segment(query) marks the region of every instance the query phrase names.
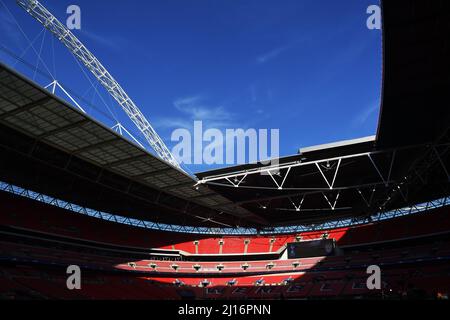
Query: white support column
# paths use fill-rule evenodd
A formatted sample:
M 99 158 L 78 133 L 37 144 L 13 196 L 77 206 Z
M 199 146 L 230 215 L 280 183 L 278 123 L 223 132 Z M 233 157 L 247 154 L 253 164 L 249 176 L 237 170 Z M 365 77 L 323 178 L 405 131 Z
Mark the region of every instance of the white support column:
M 293 206 L 294 206 L 295 210 L 295 211 L 300 212 L 301 210 L 302 205 L 306 196 L 307 195 L 303 195 L 301 200 L 299 204 L 300 205 L 296 205 L 292 199 L 293 198 L 289 197 L 288 198 Z

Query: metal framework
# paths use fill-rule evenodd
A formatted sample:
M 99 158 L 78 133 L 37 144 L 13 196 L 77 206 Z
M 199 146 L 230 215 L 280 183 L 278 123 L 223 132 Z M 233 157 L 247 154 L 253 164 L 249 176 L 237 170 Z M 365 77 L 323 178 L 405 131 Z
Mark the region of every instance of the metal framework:
M 322 190 L 322 191 L 365 187 L 368 185 L 354 185 L 342 187 L 335 187 L 335 183 L 339 170 L 341 166 L 342 160 L 349 159 L 367 157 L 370 161 L 380 178 L 376 184 L 382 184 L 387 186 L 394 181 L 390 180 L 396 152 L 400 149 L 416 148 L 420 146 L 415 145 L 391 150 L 384 150 L 369 152 L 334 157 L 312 161 L 307 161 L 303 162 L 299 161 L 273 166 L 267 166 L 226 174 L 222 174 L 205 177 L 198 181 L 196 185 L 207 184 L 229 187 L 256 189 L 287 190 L 299 191 L 306 190 Z M 300 187 L 285 187 L 284 185 L 292 169 L 298 167 L 304 166 L 313 166 L 317 168 L 317 172 L 320 173 L 328 187 L 324 188 L 310 187 L 306 186 Z M 248 176 L 257 174 L 270 177 L 273 183 L 272 187 L 251 186 L 242 184 Z M 373 155 L 391 153 L 392 157 L 389 171 L 385 177 L 373 159 Z M 331 181 L 324 174 L 323 168 L 332 162 L 336 162 L 335 172 Z M 276 175 L 280 175 L 280 170 L 287 170 L 279 183 L 275 178 Z
M 86 113 L 86 112 L 77 102 L 64 88 L 57 80 L 53 80 L 51 83 L 44 87 L 46 89 L 47 89 L 51 88 L 51 92 L 54 94 L 56 93 L 56 89 L 58 88 L 74 103 L 76 107 L 84 113 Z
M 118 103 L 144 136 L 147 141 L 160 158 L 177 168 L 181 169 L 179 164 L 160 137 L 137 106 L 119 84 L 101 63 L 80 41 L 80 40 L 43 6 L 36 0 L 17 0 L 17 4 L 25 10 L 61 41 L 77 59 L 83 63 Z
M 347 194 L 354 193 L 361 201 L 365 207 L 380 211 L 384 210 L 389 201 L 399 194 L 406 205 L 408 203 L 407 194 L 408 186 L 414 181 L 411 177 L 398 181 L 391 179 L 396 158 L 396 154 L 401 151 L 412 148 L 426 147 L 424 158 L 420 157 L 421 161 L 417 161 L 413 167 L 414 171 L 409 172 L 417 177 L 425 177 L 427 170 L 436 165 L 441 166 L 448 180 L 449 173 L 442 158 L 448 152 L 450 144 L 444 138 L 443 141 L 432 146 L 424 145 L 407 146 L 399 148 L 354 154 L 304 162 L 298 161 L 275 166 L 269 166 L 204 177 L 196 183 L 231 188 L 274 190 L 273 195 L 263 198 L 252 199 L 235 202 L 240 205 L 258 203 L 261 209 L 272 209 L 282 211 L 294 211 L 299 213 L 309 211 L 333 211 L 351 209 L 350 207 L 338 207 L 339 200 L 343 193 Z M 369 183 L 357 185 L 336 186 L 335 183 L 343 160 L 361 158 L 365 158 L 370 160 L 369 162 L 377 174 L 380 180 Z M 307 166 L 314 169 L 322 178 L 326 186 L 321 188 L 305 185 L 298 187 L 286 187 L 285 183 L 289 175 L 293 175 L 293 168 Z M 308 198 L 318 194 L 322 196 L 329 207 L 309 209 L 304 208 L 303 204 Z M 250 185 L 244 183 L 250 175 L 264 175 L 272 186 Z M 378 154 L 390 154 L 390 161 L 388 169 L 383 173 L 373 157 Z M 271 207 L 270 202 L 279 199 L 287 199 L 288 207 Z M 381 189 L 392 190 L 388 194 L 379 198 L 375 196 L 377 190 Z M 332 176 L 327 178 L 324 172 L 325 169 L 329 170 L 334 169 Z M 283 193 L 277 194 L 276 191 L 292 191 L 287 194 Z M 281 174 L 282 170 L 286 173 Z
M 367 217 L 337 220 L 313 225 L 298 225 L 278 227 L 269 229 L 257 230 L 253 228 L 216 228 L 172 225 L 135 219 L 111 214 L 96 210 L 84 207 L 29 190 L 4 182 L 0 181 L 0 191 L 6 192 L 38 201 L 68 210 L 68 211 L 122 224 L 154 230 L 183 233 L 221 235 L 253 235 L 262 234 L 266 235 L 279 234 L 290 234 L 302 232 L 326 230 L 343 227 L 347 227 L 370 223 L 418 213 L 450 205 L 450 197 L 446 197 L 419 204 L 384 212 L 380 212 Z
M 290 205 L 289 207 L 284 207 L 272 208 L 281 211 L 294 211 L 298 213 L 308 211 L 334 211 L 352 209 L 349 207 L 338 207 L 338 201 L 342 192 L 356 192 L 366 204 L 368 208 L 372 207 L 373 200 L 373 196 L 377 187 L 382 186 L 387 186 L 394 183 L 391 179 L 392 168 L 394 164 L 397 149 L 392 150 L 387 150 L 361 153 L 304 162 L 299 161 L 270 167 L 262 167 L 244 171 L 237 172 L 229 174 L 206 177 L 200 180 L 197 184 L 207 184 L 237 188 L 274 190 L 298 192 L 297 196 L 293 194 L 287 195 L 277 195 L 264 199 L 258 199 L 239 202 L 241 204 L 255 202 L 268 201 L 264 204 L 259 206 L 266 210 L 272 200 L 276 199 L 287 198 Z M 373 183 L 361 185 L 352 185 L 336 187 L 335 183 L 343 160 L 359 158 L 367 157 L 379 177 L 379 181 Z M 308 186 L 296 187 L 285 187 L 285 183 L 293 168 L 308 166 L 316 169 L 326 184 L 327 188 L 320 188 Z M 324 208 L 307 209 L 302 206 L 306 198 L 316 194 L 321 194 L 328 206 Z M 268 177 L 274 186 L 270 187 L 257 185 L 253 186 L 242 184 L 249 175 L 254 175 L 257 174 Z M 372 157 L 377 154 L 385 154 L 383 153 L 391 154 L 391 160 L 388 172 L 384 174 Z M 324 170 L 329 170 L 334 169 L 334 173 L 331 179 L 326 177 Z M 366 199 L 362 191 L 365 189 L 372 190 L 369 199 Z M 281 170 L 286 170 L 285 174 L 281 176 Z M 276 176 L 278 175 L 281 181 L 277 181 Z M 295 200 L 296 196 L 300 200 Z
M 145 149 L 143 145 L 124 127 L 119 121 L 118 123 L 114 125 L 111 129 L 117 132 L 122 136 L 125 136 L 125 134 L 129 137 L 138 145 L 143 149 Z

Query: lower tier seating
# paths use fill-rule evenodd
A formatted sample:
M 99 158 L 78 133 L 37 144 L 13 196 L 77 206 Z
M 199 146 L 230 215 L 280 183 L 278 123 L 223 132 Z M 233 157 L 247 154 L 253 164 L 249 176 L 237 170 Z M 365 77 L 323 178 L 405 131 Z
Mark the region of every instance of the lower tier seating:
M 296 278 L 290 274 L 251 276 L 228 278 L 173 278 L 143 277 L 131 274 L 116 274 L 87 272 L 82 274 L 81 290 L 68 290 L 65 285 L 64 271 L 46 267 L 32 268 L 22 265 L 0 266 L 0 299 L 60 299 L 65 300 L 84 299 L 99 299 L 103 300 L 132 299 L 145 300 L 160 299 L 174 300 L 187 299 L 288 299 L 354 298 L 365 297 L 402 299 L 403 298 L 432 298 L 448 296 L 450 287 L 449 262 L 437 265 L 429 266 L 399 267 L 387 270 L 382 276 L 382 289 L 373 291 L 367 289 L 366 282 L 367 275 L 363 272 L 344 271 L 320 273 L 305 273 Z

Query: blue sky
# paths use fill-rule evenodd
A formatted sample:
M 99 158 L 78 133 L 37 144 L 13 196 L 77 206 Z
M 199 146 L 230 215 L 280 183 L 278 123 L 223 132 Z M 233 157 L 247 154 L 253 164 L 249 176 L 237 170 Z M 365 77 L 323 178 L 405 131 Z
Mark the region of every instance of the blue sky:
M 67 18 L 66 9 L 71 3 L 80 6 L 82 14 L 82 30 L 73 32 L 103 63 L 142 110 L 170 148 L 175 144 L 170 141 L 171 132 L 178 127 L 191 128 L 194 120 L 203 120 L 205 128 L 280 129 L 280 156 L 295 154 L 301 147 L 376 134 L 379 109 L 382 61 L 381 46 L 381 31 L 366 29 L 367 6 L 378 3 L 372 0 L 321 1 L 281 0 L 191 0 L 65 1 L 42 0 L 43 4 L 63 22 Z M 0 0 L 0 44 L 34 65 L 39 62 L 39 69 L 48 70 L 69 89 L 83 97 L 89 104 L 85 109 L 96 118 L 111 127 L 117 117 L 132 133 L 136 131 L 125 115 L 100 86 L 93 88 L 90 82 L 97 86 L 91 75 L 88 80 L 66 48 L 56 40 L 11 0 Z M 0 50 L 0 59 L 42 84 L 49 81 Z M 41 63 L 22 34 L 10 14 L 10 11 L 48 67 Z M 213 168 L 216 166 L 192 165 L 187 168 L 194 172 Z

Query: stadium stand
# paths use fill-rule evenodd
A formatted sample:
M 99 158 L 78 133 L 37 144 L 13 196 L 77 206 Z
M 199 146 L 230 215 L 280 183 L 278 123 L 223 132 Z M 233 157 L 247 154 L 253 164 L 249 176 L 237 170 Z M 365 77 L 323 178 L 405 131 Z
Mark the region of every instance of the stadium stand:
M 0 190 L 0 299 L 173 299 L 311 299 L 354 298 L 395 299 L 448 297 L 450 289 L 450 227 L 448 193 L 448 107 L 437 100 L 448 101 L 449 66 L 448 17 L 442 1 L 426 10 L 417 0 L 397 12 L 391 2 L 383 2 L 384 60 L 382 110 L 377 138 L 312 150 L 281 159 L 283 164 L 299 161 L 306 157 L 312 166 L 292 167 L 290 186 L 301 187 L 307 182 L 317 186 L 326 184 L 315 166 L 324 159 L 341 156 L 343 167 L 338 179 L 344 192 L 325 185 L 326 192 L 337 192 L 343 210 L 323 209 L 325 191 L 306 190 L 310 211 L 287 211 L 281 216 L 279 208 L 292 206 L 290 197 L 275 189 L 264 194 L 276 205 L 261 206 L 261 189 L 197 185 L 193 187 L 194 179 L 164 163 L 5 66 L 0 65 L 0 181 L 88 208 L 143 221 L 176 225 L 178 232 L 168 232 L 99 219 L 9 192 Z M 374 221 L 372 217 L 434 201 L 446 199 L 440 207 L 425 207 L 419 212 Z M 66 286 L 66 267 L 73 263 L 82 269 L 81 290 L 69 290 Z M 380 290 L 368 290 L 366 268 L 375 264 L 382 268 L 382 286 Z M 256 169 L 259 163 L 197 174 L 198 179 Z M 256 232 L 242 235 L 216 231 L 219 223 L 236 229 L 253 228 Z M 247 178 L 247 182 L 265 188 L 273 182 L 258 174 Z M 376 206 L 360 196 L 359 186 L 369 184 Z M 52 122 L 34 122 L 25 120 L 40 112 L 49 112 Z M 308 226 L 308 231 L 278 233 L 273 230 L 291 226 Z M 357 221 L 345 226 L 321 227 L 327 223 L 346 220 Z M 208 234 L 182 232 L 186 227 L 210 229 Z M 329 243 L 331 251 L 311 251 L 306 255 L 306 244 L 324 249 Z M 118 158 L 110 159 L 106 147 L 113 148 Z M 360 153 L 373 154 L 373 158 L 354 156 Z M 381 174 L 379 169 L 392 175 L 390 181 Z M 198 219 L 199 212 L 212 219 Z M 444 32 L 435 33 L 436 26 L 442 27 Z M 79 130 L 86 136 L 81 139 L 75 130 Z M 65 136 L 74 141 L 69 143 L 60 136 Z
M 322 239 L 325 233 L 329 239 L 334 239 L 342 247 L 379 242 L 406 239 L 449 232 L 450 228 L 450 222 L 447 218 L 448 208 L 435 209 L 431 216 L 430 211 L 412 216 L 401 217 L 381 223 L 375 223 L 352 227 L 301 233 L 292 235 L 250 236 L 241 237 L 231 236 L 212 237 L 205 235 L 174 233 L 167 233 L 109 222 L 71 212 L 22 197 L 18 197 L 4 192 L 0 192 L 0 225 L 9 226 L 72 238 L 129 247 L 162 249 L 180 251 L 192 254 L 219 255 L 222 240 L 222 254 L 270 253 L 279 251 L 285 247 L 287 243 L 296 242 L 298 236 L 304 241 Z M 67 225 L 66 216 L 71 216 L 70 226 Z M 245 244 L 248 240 L 247 252 Z
M 353 297 L 357 296 L 370 297 L 375 295 L 365 287 L 366 274 L 360 270 L 373 263 L 384 267 L 385 273 L 383 277 L 384 285 L 383 295 L 397 297 L 419 294 L 426 296 L 447 295 L 449 288 L 450 224 L 446 218 L 449 208 L 445 207 L 426 212 L 366 225 L 291 235 L 212 237 L 182 242 L 193 234 L 181 234 L 170 238 L 171 244 L 161 243 L 160 232 L 107 222 L 73 213 L 32 200 L 8 194 L 2 194 L 1 209 L 0 255 L 1 259 L 1 294 L 2 298 L 37 299 L 183 299 L 187 297 L 202 299 L 236 299 L 240 297 L 256 299 Z M 302 242 L 323 238 L 324 234 L 333 239 L 340 250 L 337 255 L 290 259 L 283 256 L 287 243 Z M 83 290 L 74 292 L 65 289 L 63 267 L 70 264 L 80 265 L 89 275 L 83 282 Z M 130 238 L 119 238 L 114 235 L 120 230 L 127 230 Z M 197 255 L 194 242 L 212 246 L 209 250 L 199 245 Z M 161 249 L 150 258 L 143 258 L 154 249 Z M 58 217 L 70 217 L 71 227 L 67 228 L 67 221 Z M 248 249 L 253 241 L 254 247 L 246 252 L 244 243 L 248 243 Z M 252 259 L 252 251 L 262 254 Z M 175 239 L 180 239 L 181 245 L 177 244 Z

